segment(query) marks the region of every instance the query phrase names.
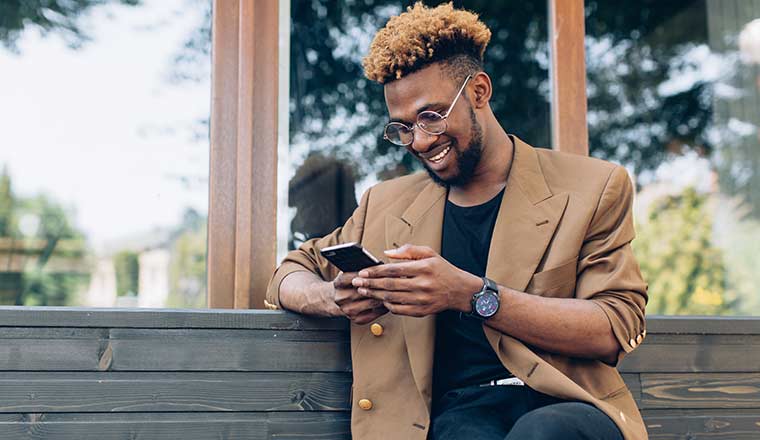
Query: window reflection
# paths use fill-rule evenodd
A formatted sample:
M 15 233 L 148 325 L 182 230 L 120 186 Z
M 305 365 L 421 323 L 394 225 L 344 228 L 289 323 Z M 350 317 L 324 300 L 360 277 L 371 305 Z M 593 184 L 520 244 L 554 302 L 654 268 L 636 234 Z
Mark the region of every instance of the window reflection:
M 760 279 L 758 262 L 760 237 L 760 145 L 757 126 L 760 116 L 757 48 L 759 41 L 760 2 L 753 0 L 699 0 L 616 2 L 608 0 L 586 0 L 588 100 L 591 155 L 625 164 L 635 177 L 639 191 L 636 204 L 638 238 L 633 244 L 650 287 L 649 313 L 682 314 L 760 314 L 760 299 L 755 291 Z
M 0 304 L 157 307 L 205 305 L 206 222 L 209 148 L 207 136 L 211 0 L 108 0 L 95 2 L 10 2 L 2 7 L 0 26 L 0 120 L 2 135 L 0 154 Z
M 279 153 L 289 157 L 289 194 L 279 194 L 288 198 L 289 216 L 288 248 L 292 249 L 305 239 L 326 234 L 346 220 L 357 203 L 356 198 L 375 182 L 421 170 L 412 155 L 382 139 L 382 130 L 388 118 L 381 86 L 364 79 L 361 63 L 374 34 L 389 18 L 411 5 L 412 1 L 369 0 L 361 1 L 291 0 L 290 69 L 290 150 Z M 533 2 L 472 0 L 454 2 L 454 6 L 476 11 L 492 30 L 493 36 L 485 55 L 486 70 L 491 76 L 495 89 L 491 104 L 495 113 L 507 130 L 536 145 L 549 146 L 550 138 L 547 20 L 546 2 Z M 443 1 L 425 2 L 433 7 Z M 310 178 L 316 172 L 320 178 Z

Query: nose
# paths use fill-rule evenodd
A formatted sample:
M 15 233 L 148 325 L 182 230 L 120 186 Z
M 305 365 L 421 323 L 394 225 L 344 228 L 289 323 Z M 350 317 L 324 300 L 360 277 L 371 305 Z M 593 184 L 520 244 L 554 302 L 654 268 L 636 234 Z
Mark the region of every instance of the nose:
M 437 140 L 440 135 L 432 135 L 428 133 L 421 129 L 415 124 L 413 131 L 413 141 L 411 145 L 412 149 L 417 153 L 423 153 L 429 150 L 431 145 Z

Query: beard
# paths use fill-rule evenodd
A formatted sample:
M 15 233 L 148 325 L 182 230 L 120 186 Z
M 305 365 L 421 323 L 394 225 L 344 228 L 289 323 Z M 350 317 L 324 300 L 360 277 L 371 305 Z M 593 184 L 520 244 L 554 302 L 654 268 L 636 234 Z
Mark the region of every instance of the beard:
M 483 136 L 482 129 L 477 120 L 474 111 L 470 107 L 470 118 L 471 122 L 470 141 L 468 147 L 463 150 L 458 150 L 456 142 L 452 145 L 451 153 L 455 154 L 456 167 L 457 173 L 452 177 L 444 179 L 439 176 L 427 166 L 425 162 L 422 164 L 433 181 L 442 187 L 455 186 L 462 186 L 466 184 L 471 180 L 477 166 L 481 160 L 483 145 L 482 147 Z

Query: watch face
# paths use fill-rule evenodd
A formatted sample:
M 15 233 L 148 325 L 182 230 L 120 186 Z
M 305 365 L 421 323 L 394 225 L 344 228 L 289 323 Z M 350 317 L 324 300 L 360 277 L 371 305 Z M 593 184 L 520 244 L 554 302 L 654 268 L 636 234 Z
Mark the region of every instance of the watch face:
M 475 306 L 477 314 L 484 317 L 490 317 L 494 315 L 498 310 L 499 306 L 499 301 L 498 296 L 494 293 L 489 291 L 479 297 L 476 301 Z

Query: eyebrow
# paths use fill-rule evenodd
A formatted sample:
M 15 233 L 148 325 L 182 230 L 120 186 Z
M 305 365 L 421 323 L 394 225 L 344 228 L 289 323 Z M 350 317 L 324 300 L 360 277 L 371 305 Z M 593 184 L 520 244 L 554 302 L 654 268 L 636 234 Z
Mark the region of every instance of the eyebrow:
M 441 102 L 432 103 L 426 104 L 420 107 L 416 110 L 415 114 L 418 114 L 424 111 L 430 110 L 432 108 L 442 108 L 445 110 L 447 107 L 445 103 Z M 399 118 L 391 118 L 388 122 L 396 122 L 400 123 L 407 124 L 407 121 Z

